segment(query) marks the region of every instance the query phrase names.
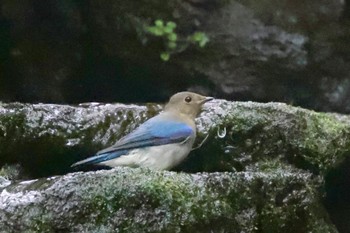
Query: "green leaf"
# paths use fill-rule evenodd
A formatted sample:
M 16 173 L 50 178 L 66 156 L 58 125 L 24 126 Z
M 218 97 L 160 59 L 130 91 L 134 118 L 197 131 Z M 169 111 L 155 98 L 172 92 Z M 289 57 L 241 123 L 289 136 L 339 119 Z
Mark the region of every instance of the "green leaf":
M 162 28 L 156 28 L 154 34 L 154 35 L 159 36 L 165 35 L 164 34 L 164 30 L 163 32 Z
M 172 33 L 168 35 L 168 40 L 171 41 L 176 41 L 177 39 L 177 34 L 176 33 Z
M 165 26 L 167 27 L 164 27 L 164 32 L 168 34 L 173 33 L 173 29 L 169 27 Z
M 160 54 L 160 58 L 164 61 L 168 61 L 170 58 L 170 54 L 167 52 L 163 52 Z
M 177 25 L 176 24 L 175 22 L 169 21 L 168 23 L 167 21 L 166 27 L 168 28 L 175 29 Z
M 199 40 L 199 36 L 196 32 L 195 34 L 193 34 L 190 38 L 193 42 L 197 42 Z
M 162 36 L 164 33 L 162 29 L 162 28 L 155 27 L 153 26 L 154 27 L 149 27 L 147 28 L 148 32 L 149 32 L 154 35 L 158 36 Z
M 192 37 L 193 41 L 199 42 L 198 41 L 202 40 L 204 33 L 200 32 L 197 32 L 193 34 Z
M 193 42 L 198 43 L 198 44 L 200 47 L 204 47 L 209 41 L 209 39 L 205 33 L 201 32 L 195 32 L 191 37 L 190 35 L 189 40 Z
M 155 25 L 158 27 L 164 27 L 164 25 L 163 20 L 159 20 L 159 19 L 155 21 Z
M 202 39 L 202 40 L 199 41 L 199 45 L 200 47 L 204 47 L 209 41 L 209 39 L 205 34 L 203 38 Z

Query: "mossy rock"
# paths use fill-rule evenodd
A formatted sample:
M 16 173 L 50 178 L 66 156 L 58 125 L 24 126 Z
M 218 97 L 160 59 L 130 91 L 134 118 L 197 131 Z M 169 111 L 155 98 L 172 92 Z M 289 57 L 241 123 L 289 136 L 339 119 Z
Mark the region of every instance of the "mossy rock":
M 318 190 L 323 181 L 308 173 L 296 173 L 280 169 L 273 172 L 204 173 L 189 174 L 170 172 L 156 172 L 144 169 L 118 168 L 111 170 L 94 172 L 69 174 L 61 177 L 56 177 L 13 184 L 0 190 L 0 223 L 1 229 L 7 232 L 45 232 L 225 232 L 264 232 L 268 233 L 279 232 L 310 232 L 317 229 L 317 232 L 337 232 L 328 219 L 327 214 L 319 203 Z

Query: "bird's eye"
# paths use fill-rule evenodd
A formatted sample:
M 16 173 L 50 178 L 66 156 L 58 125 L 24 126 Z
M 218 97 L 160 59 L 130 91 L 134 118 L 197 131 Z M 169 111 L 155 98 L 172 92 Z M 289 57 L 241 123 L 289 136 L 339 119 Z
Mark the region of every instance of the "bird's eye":
M 187 103 L 191 102 L 192 98 L 189 96 L 188 95 L 185 99 L 185 100 Z

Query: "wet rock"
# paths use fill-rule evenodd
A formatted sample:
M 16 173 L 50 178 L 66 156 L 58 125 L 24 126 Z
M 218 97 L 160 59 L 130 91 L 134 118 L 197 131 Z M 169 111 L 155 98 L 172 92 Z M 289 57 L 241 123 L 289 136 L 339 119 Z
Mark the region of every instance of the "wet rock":
M 141 169 L 118 168 L 114 170 L 71 174 L 60 177 L 30 181 L 14 184 L 0 189 L 0 225 L 2 230 L 20 232 L 55 232 L 59 231 L 72 232 L 109 232 L 116 231 L 139 232 L 267 232 L 338 232 L 329 221 L 326 213 L 318 201 L 320 197 L 317 190 L 322 182 L 311 175 L 306 173 L 293 173 L 279 169 L 272 172 L 207 173 L 189 174 L 169 172 L 157 172 Z
M 206 104 L 208 106 L 198 119 L 198 128 L 203 139 L 208 133 L 210 138 L 207 144 L 194 153 L 193 157 L 186 162 L 187 169 L 197 171 L 223 171 L 227 170 L 242 171 L 254 171 L 269 167 L 290 166 L 309 171 L 315 174 L 325 174 L 338 165 L 349 155 L 348 150 L 350 143 L 350 131 L 349 116 L 336 114 L 320 113 L 279 103 L 269 103 L 265 104 L 250 102 L 233 102 L 217 100 Z
M 6 164 L 2 166 L 1 165 L 0 173 L 0 177 L 2 177 L 4 182 L 5 181 L 7 180 L 10 181 L 14 181 L 18 180 L 29 179 L 29 178 L 24 172 L 22 168 L 19 164 L 12 164 L 10 165 Z M 0 182 L 1 183 L 1 180 Z M 1 187 L 1 184 L 0 185 Z
M 0 176 L 0 188 L 8 186 L 10 183 L 11 185 L 11 181 L 10 181 L 6 178 L 2 176 Z
M 154 115 L 159 110 L 160 106 L 156 105 L 140 106 L 133 105 L 88 103 L 77 106 L 58 105 L 50 104 L 26 104 L 15 103 L 11 104 L 1 104 L 0 109 L 0 131 L 2 136 L 0 138 L 0 153 L 1 163 L 19 163 L 24 169 L 35 177 L 48 175 L 65 173 L 71 164 L 80 158 L 93 154 L 107 145 L 113 144 L 116 140 L 134 128 L 141 122 Z
M 208 135 L 207 141 L 199 148 L 193 151 L 187 160 L 174 170 L 182 172 L 156 172 L 140 169 L 127 169 L 119 168 L 115 170 L 72 174 L 20 183 L 14 179 L 1 178 L 0 214 L 9 229 L 16 225 L 19 232 L 24 230 L 33 231 L 108 231 L 121 228 L 132 232 L 143 225 L 152 231 L 195 231 L 202 232 L 208 228 L 216 232 L 231 230 L 253 232 L 260 228 L 262 232 L 308 232 L 312 229 L 318 232 L 336 232 L 323 208 L 323 201 L 331 214 L 331 218 L 342 233 L 347 231 L 348 213 L 345 207 L 348 194 L 347 188 L 348 155 L 350 128 L 350 119 L 347 115 L 320 113 L 279 103 L 232 102 L 223 100 L 214 100 L 205 104 L 203 112 L 196 120 L 198 132 L 197 145 Z M 50 176 L 68 172 L 72 163 L 93 154 L 100 149 L 111 145 L 121 137 L 161 110 L 161 106 L 151 104 L 146 106 L 90 103 L 75 106 L 44 104 L 3 104 L 0 109 L 0 127 L 1 131 L 0 156 L 2 163 L 19 163 L 30 177 Z M 210 195 L 208 199 L 201 194 Z M 343 201 L 337 201 L 340 195 Z
M 257 171 L 263 168 L 278 166 L 294 167 L 300 169 L 307 170 L 315 174 L 325 174 L 332 168 L 343 161 L 348 154 L 350 129 L 349 116 L 321 113 L 315 112 L 278 103 L 261 104 L 252 102 L 232 102 L 221 100 L 216 100 L 206 104 L 203 112 L 197 120 L 198 136 L 197 145 L 208 135 L 208 139 L 201 148 L 192 152 L 189 157 L 178 169 L 189 172 L 208 171 Z M 56 174 L 61 174 L 68 171 L 70 165 L 76 161 L 92 155 L 102 148 L 112 145 L 121 137 L 161 110 L 161 106 L 157 105 L 139 106 L 135 105 L 107 104 L 89 104 L 78 106 L 55 105 L 49 104 L 2 104 L 0 110 L 1 133 L 0 154 L 2 163 L 20 163 L 26 171 L 33 172 L 34 177 Z

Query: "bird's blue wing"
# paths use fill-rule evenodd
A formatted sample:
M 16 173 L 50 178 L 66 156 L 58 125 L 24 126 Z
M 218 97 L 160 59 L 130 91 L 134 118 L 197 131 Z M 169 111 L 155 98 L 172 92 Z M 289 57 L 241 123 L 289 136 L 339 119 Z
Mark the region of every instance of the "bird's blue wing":
M 137 148 L 152 146 L 162 145 L 174 143 L 179 143 L 187 140 L 190 136 L 194 134 L 194 130 L 187 124 L 182 122 L 165 120 L 160 120 L 156 118 L 153 118 L 147 121 L 134 131 L 124 137 L 120 140 L 114 145 L 108 148 L 104 149 L 100 151 L 94 156 L 78 162 L 71 166 L 76 166 L 90 164 L 94 164 L 113 159 L 121 156 L 127 154 L 129 150 Z
M 190 136 L 194 134 L 194 130 L 187 124 L 182 122 L 172 121 L 160 120 L 153 118 L 146 122 L 134 131 L 124 137 L 120 140 L 114 145 L 110 147 L 98 152 L 97 154 L 101 154 L 110 152 L 118 150 L 127 150 L 151 146 L 162 145 L 174 143 L 178 143 L 186 140 Z

